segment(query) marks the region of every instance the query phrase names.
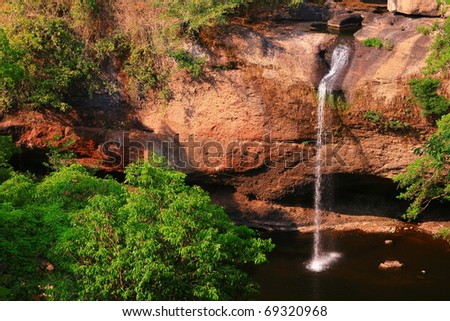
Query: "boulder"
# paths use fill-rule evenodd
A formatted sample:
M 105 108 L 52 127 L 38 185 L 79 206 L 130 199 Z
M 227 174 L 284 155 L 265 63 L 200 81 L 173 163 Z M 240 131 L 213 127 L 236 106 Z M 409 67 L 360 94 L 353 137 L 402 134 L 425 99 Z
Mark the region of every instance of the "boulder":
M 435 0 L 388 0 L 388 10 L 391 12 L 401 13 L 409 15 L 416 15 L 436 17 L 441 15 L 439 2 Z
M 386 262 L 380 263 L 379 268 L 381 270 L 396 270 L 401 269 L 404 265 L 404 264 L 396 260 L 392 261 L 388 260 L 384 261 Z
M 361 27 L 361 26 L 363 19 L 361 15 L 357 13 L 343 13 L 337 15 L 328 21 L 328 25 L 330 28 L 341 29 L 350 29 L 357 28 Z

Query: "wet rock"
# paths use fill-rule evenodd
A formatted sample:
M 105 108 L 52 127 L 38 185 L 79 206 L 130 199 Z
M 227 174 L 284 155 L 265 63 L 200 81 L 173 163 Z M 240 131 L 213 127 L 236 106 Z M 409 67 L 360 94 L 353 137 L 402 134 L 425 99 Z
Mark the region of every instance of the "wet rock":
M 361 27 L 363 19 L 361 15 L 357 13 L 344 13 L 342 14 L 337 15 L 328 21 L 328 25 L 330 28 L 339 29 L 349 29 Z
M 396 270 L 401 269 L 404 265 L 404 264 L 396 260 L 390 261 L 392 260 L 386 260 L 385 262 L 381 263 L 380 263 L 378 268 L 381 270 Z
M 385 245 L 393 245 L 393 240 L 386 240 L 384 241 Z
M 435 0 L 388 0 L 388 10 L 391 12 L 401 13 L 409 15 L 414 15 L 429 16 L 436 17 L 441 15 L 439 2 Z

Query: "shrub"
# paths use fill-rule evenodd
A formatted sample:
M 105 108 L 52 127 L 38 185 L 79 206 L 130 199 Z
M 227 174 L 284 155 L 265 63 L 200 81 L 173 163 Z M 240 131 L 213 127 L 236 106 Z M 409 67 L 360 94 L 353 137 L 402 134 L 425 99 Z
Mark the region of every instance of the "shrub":
M 378 124 L 382 122 L 382 115 L 380 112 L 376 111 L 368 110 L 363 116 L 364 119 L 368 121 L 373 123 Z
M 185 50 L 175 50 L 177 51 L 170 52 L 169 55 L 173 58 L 175 59 L 178 64 L 179 68 L 184 68 L 188 70 L 191 74 L 193 78 L 198 78 L 201 74 L 203 71 L 203 67 L 205 63 L 206 62 L 204 58 L 194 58 L 192 54 Z
M 417 218 L 419 214 L 423 212 L 433 200 L 450 201 L 450 174 L 449 170 L 450 160 L 450 113 L 441 118 L 437 123 L 438 129 L 424 145 L 424 146 L 415 150 L 415 152 L 419 157 L 416 161 L 409 166 L 406 172 L 398 175 L 394 178 L 394 182 L 398 183 L 400 187 L 406 189 L 397 197 L 411 202 L 409 207 L 403 216 L 409 220 L 413 220 Z
M 422 79 L 414 79 L 410 80 L 411 91 L 414 96 L 423 110 L 423 114 L 426 116 L 431 115 L 436 115 L 440 116 L 448 112 L 449 105 L 449 101 L 445 97 L 438 95 L 437 90 L 441 82 L 439 79 L 435 79 L 427 77 Z
M 389 129 L 395 131 L 403 131 L 410 128 L 412 126 L 407 122 L 405 122 L 398 120 L 393 119 L 386 122 L 385 121 L 385 125 L 386 129 Z
M 441 238 L 445 240 L 450 242 L 450 228 L 442 228 L 434 235 L 432 236 L 435 238 Z
M 369 47 L 373 47 L 378 48 L 378 49 L 383 47 L 383 42 L 380 38 L 372 37 L 374 38 L 369 38 L 364 40 L 363 43 L 364 46 Z
M 419 25 L 417 27 L 416 25 L 416 30 L 423 35 L 425 35 L 425 36 L 430 34 L 432 30 L 432 28 L 427 26 Z
M 433 42 L 431 46 L 431 51 L 427 59 L 427 64 L 425 70 L 425 74 L 432 74 L 436 73 L 441 70 L 444 71 L 449 67 L 450 59 L 450 20 L 446 19 L 442 26 L 440 31 Z
M 9 39 L 8 39 L 4 30 L 0 28 L 0 111 L 4 111 L 13 105 L 17 101 L 18 90 L 22 80 L 23 80 L 25 73 L 24 69 L 20 64 L 20 60 L 24 57 L 24 52 L 11 46 Z
M 345 99 L 346 98 L 341 95 L 336 95 L 330 94 L 332 95 L 329 95 L 327 100 L 329 105 L 331 109 L 335 110 L 341 113 L 345 113 L 350 107 L 350 103 L 345 100 Z
M 93 65 L 86 55 L 84 45 L 65 21 L 59 18 L 50 18 L 43 16 L 38 17 L 17 19 L 8 30 L 8 37 L 10 44 L 16 49 L 5 52 L 10 61 L 14 61 L 14 52 L 21 52 L 20 61 L 16 59 L 16 70 L 23 70 L 15 81 L 16 90 L 10 92 L 17 95 L 19 104 L 31 104 L 36 107 L 52 107 L 63 110 L 69 109 L 68 97 L 75 85 L 85 83 L 90 78 Z

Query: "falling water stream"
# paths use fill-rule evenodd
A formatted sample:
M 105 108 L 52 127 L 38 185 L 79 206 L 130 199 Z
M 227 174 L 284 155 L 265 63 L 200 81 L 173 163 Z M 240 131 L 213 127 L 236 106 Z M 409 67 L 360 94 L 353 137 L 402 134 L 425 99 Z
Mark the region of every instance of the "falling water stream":
M 312 271 L 319 272 L 323 271 L 339 258 L 340 254 L 336 252 L 323 252 L 321 248 L 321 237 L 320 228 L 322 216 L 323 175 L 322 174 L 323 152 L 322 148 L 324 143 L 325 113 L 326 96 L 331 93 L 335 83 L 348 63 L 350 48 L 344 44 L 340 44 L 334 49 L 329 72 L 323 77 L 319 85 L 318 92 L 318 119 L 317 142 L 317 151 L 315 191 L 314 199 L 315 217 L 315 227 L 313 249 L 313 254 L 311 260 L 307 263 L 307 268 Z

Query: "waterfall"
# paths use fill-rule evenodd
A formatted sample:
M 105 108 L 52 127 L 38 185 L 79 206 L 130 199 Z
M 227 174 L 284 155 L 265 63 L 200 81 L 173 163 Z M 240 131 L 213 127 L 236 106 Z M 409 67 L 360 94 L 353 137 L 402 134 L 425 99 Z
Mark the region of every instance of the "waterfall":
M 324 119 L 326 98 L 328 94 L 332 92 L 335 83 L 347 64 L 350 50 L 348 46 L 340 44 L 333 51 L 330 70 L 322 79 L 319 85 L 318 92 L 318 119 L 317 142 L 317 158 L 316 163 L 314 203 L 315 213 L 315 227 L 312 259 L 308 262 L 307 267 L 310 271 L 320 272 L 326 269 L 332 263 L 340 257 L 340 253 L 332 252 L 326 253 L 321 250 L 321 238 L 320 229 L 322 214 L 323 179 L 322 170 L 323 155 L 322 151 L 324 134 Z

